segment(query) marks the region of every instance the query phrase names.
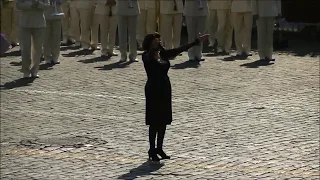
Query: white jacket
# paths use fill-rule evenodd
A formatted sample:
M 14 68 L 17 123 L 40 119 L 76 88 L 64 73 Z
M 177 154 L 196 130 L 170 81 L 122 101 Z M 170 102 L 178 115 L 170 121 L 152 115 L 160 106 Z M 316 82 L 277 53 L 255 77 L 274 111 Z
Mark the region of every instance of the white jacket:
M 140 9 L 141 10 L 156 9 L 156 0 L 138 0 L 139 5 Z
M 110 6 L 108 6 L 106 5 L 107 1 L 108 0 L 95 0 L 96 6 L 94 13 L 94 14 L 103 15 L 109 15 L 110 11 Z M 111 7 L 112 15 L 114 15 L 116 14 L 116 5 L 114 5 Z
M 222 10 L 225 9 L 231 9 L 231 0 L 209 0 L 208 2 L 210 9 Z M 238 1 L 240 0 L 235 0 Z
M 191 0 L 187 0 L 185 1 L 184 14 L 186 16 L 207 16 L 209 13 L 207 0 Z M 201 1 L 201 3 L 202 9 L 199 8 L 200 4 L 200 1 Z
M 160 14 L 179 14 L 183 13 L 184 6 L 183 5 L 183 1 L 181 0 L 160 0 Z M 175 5 L 174 1 L 176 1 L 177 11 L 174 10 L 174 3 Z
M 232 12 L 251 12 L 252 10 L 252 1 L 250 0 L 232 0 L 231 11 Z
M 260 17 L 275 17 L 281 14 L 281 0 L 252 0 L 252 11 L 253 15 L 257 15 Z
M 122 16 L 138 16 L 140 13 L 140 9 L 139 4 L 137 0 L 116 0 L 116 14 Z M 129 7 L 129 4 L 132 5 L 132 8 Z

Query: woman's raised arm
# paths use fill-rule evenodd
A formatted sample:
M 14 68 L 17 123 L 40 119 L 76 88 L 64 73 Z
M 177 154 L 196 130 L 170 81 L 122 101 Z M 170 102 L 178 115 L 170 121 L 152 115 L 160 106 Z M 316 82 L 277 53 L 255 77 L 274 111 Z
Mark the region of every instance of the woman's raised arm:
M 160 51 L 160 56 L 164 59 L 171 59 L 175 57 L 184 51 L 185 51 L 192 47 L 196 45 L 199 45 L 201 40 L 197 39 L 193 42 L 185 45 L 183 45 L 177 48 L 171 49 L 167 49 L 169 50 L 164 49 Z
M 160 57 L 161 55 L 163 59 L 172 59 L 174 58 L 182 52 L 187 50 L 192 47 L 196 45 L 198 45 L 205 40 L 208 39 L 209 35 L 210 34 L 203 34 L 205 35 L 200 35 L 199 38 L 198 38 L 193 42 L 186 45 L 181 46 L 177 48 L 167 50 L 163 49 L 161 53 L 160 51 Z

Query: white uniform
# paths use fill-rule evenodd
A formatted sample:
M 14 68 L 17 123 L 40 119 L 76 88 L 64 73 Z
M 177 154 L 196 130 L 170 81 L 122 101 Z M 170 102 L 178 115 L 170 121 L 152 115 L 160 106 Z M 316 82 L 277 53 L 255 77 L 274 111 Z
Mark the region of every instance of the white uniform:
M 58 59 L 60 54 L 60 45 L 61 29 L 63 16 L 53 16 L 51 15 L 55 12 L 55 8 L 52 6 L 45 10 L 46 26 L 44 36 L 43 50 L 44 56 L 46 63 L 59 63 Z M 57 12 L 60 13 L 62 12 L 62 7 L 61 7 L 58 2 L 57 7 Z
M 144 38 L 147 34 L 155 32 L 157 28 L 157 24 L 156 7 L 156 1 L 154 0 L 138 0 L 139 5 L 140 9 L 140 13 L 142 13 L 138 16 L 137 35 L 137 39 L 140 47 L 141 45 L 142 47 L 142 43 L 144 39 Z
M 162 0 L 164 1 L 160 1 L 160 30 L 162 37 L 162 42 L 165 47 L 169 49 L 174 48 L 180 47 L 181 32 L 183 16 L 183 1 L 181 0 Z
M 94 16 L 94 27 L 98 27 L 100 23 L 100 34 L 102 50 L 102 55 L 105 56 L 116 55 L 113 51 L 114 45 L 115 45 L 116 35 L 117 26 L 118 22 L 117 23 L 116 9 L 116 5 L 110 6 L 106 5 L 106 4 L 108 0 L 95 0 L 97 5 L 95 9 Z M 94 44 L 97 44 L 98 39 L 98 34 L 96 34 L 97 36 L 95 37 L 91 37 L 94 42 Z
M 224 52 L 229 53 L 232 45 L 232 30 L 231 19 L 231 0 L 211 0 L 211 6 L 217 10 L 218 25 L 217 36 L 218 48 L 218 52 L 226 51 Z
M 252 9 L 253 15 L 258 15 L 257 25 L 258 37 L 258 50 L 260 58 L 261 59 L 272 59 L 273 47 L 273 39 L 274 23 L 275 17 L 281 14 L 281 0 L 272 0 L 264 1 L 256 0 L 252 0 Z
M 16 6 L 19 11 L 20 9 L 20 20 L 19 24 L 21 36 L 20 34 L 20 46 L 22 46 L 22 52 L 21 50 L 22 58 L 22 72 L 24 73 L 24 77 L 29 77 L 30 73 L 32 77 L 37 77 L 39 68 L 40 60 L 42 53 L 42 47 L 44 36 L 44 32 L 46 25 L 46 21 L 44 15 L 44 10 L 50 6 L 49 1 L 47 0 L 39 0 L 37 6 L 33 8 L 33 0 L 16 0 Z
M 231 9 L 232 15 L 232 23 L 234 28 L 235 34 L 235 42 L 237 50 L 237 55 L 240 55 L 244 53 L 244 54 L 249 55 L 251 48 L 251 41 L 252 23 L 252 19 L 253 19 L 252 15 L 251 0 L 244 0 L 240 1 L 234 0 L 232 3 Z
M 98 32 L 98 27 L 93 26 L 93 17 L 94 13 L 95 5 L 93 0 L 79 0 L 77 3 L 77 7 L 79 11 L 80 19 L 81 36 L 80 37 L 81 45 L 83 48 L 84 49 L 89 49 L 91 46 L 94 50 L 95 49 L 97 48 L 97 44 L 93 44 L 96 42 L 92 42 L 90 39 L 90 34 L 92 38 L 93 37 L 97 36 Z
M 206 27 L 207 17 L 209 13 L 208 8 L 208 4 L 206 0 L 200 0 L 194 1 L 186 0 L 184 10 L 184 14 L 186 17 L 187 28 L 188 34 L 188 41 L 189 43 L 193 42 L 198 38 L 199 34 L 204 34 L 206 30 Z M 190 60 L 200 60 L 202 57 L 202 53 L 203 43 L 199 43 L 201 44 L 199 46 L 195 46 L 189 49 L 188 51 L 188 55 Z
M 15 7 L 15 1 L 13 0 L 7 0 L 3 2 L 2 1 L 1 12 L 1 33 L 5 34 L 7 40 L 11 42 L 9 43 L 16 44 L 18 43 L 18 12 L 16 8 Z
M 78 0 L 68 0 L 70 3 L 70 35 L 75 42 L 76 42 L 76 46 L 80 46 L 80 16 L 79 11 L 77 6 Z
M 62 43 L 67 43 L 68 40 L 72 40 L 70 39 L 71 37 L 71 28 L 70 24 L 71 26 L 70 11 L 70 1 L 66 0 L 68 1 L 63 2 L 62 6 L 62 10 L 65 15 L 63 19 L 62 20 L 62 29 L 63 39 Z
M 129 57 L 130 61 L 136 61 L 137 51 L 137 40 L 136 35 L 138 15 L 140 14 L 140 10 L 139 5 L 137 0 L 117 0 L 116 7 L 116 13 L 118 17 L 118 25 L 119 45 L 121 56 L 120 62 L 126 61 L 127 57 L 127 51 L 128 33 L 129 35 L 129 53 L 130 51 Z
M 212 3 L 212 0 L 210 0 L 208 1 L 209 13 L 207 21 L 207 31 L 209 35 L 210 33 L 210 37 L 208 38 L 209 42 L 209 47 L 213 47 L 217 37 L 218 24 L 217 9 L 215 7 L 214 3 Z

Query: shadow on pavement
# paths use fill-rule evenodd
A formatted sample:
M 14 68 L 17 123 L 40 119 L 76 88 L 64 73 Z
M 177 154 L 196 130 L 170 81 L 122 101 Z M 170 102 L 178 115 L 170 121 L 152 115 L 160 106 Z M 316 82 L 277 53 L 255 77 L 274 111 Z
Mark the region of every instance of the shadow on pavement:
M 209 57 L 214 57 L 223 56 L 221 54 L 212 52 L 210 52 L 205 54 L 202 56 Z
M 1 85 L 1 90 L 2 90 L 17 88 L 25 86 L 28 86 L 32 84 L 30 83 L 33 83 L 36 78 L 21 78 L 10 82 L 8 82 L 3 85 Z
M 183 62 L 182 63 L 176 64 L 170 67 L 173 69 L 179 69 L 194 68 L 198 68 L 200 66 L 200 62 L 198 61 L 189 61 L 191 60 Z
M 112 57 L 108 56 L 97 56 L 99 57 L 95 57 L 90 59 L 79 60 L 78 62 L 80 62 L 85 63 L 85 64 L 98 62 L 110 60 L 109 59 Z
M 82 47 L 78 46 L 74 46 L 70 45 L 71 46 L 60 46 L 60 51 L 74 50 L 80 49 Z
M 243 64 L 241 65 L 240 66 L 248 68 L 259 68 L 261 66 L 267 66 L 272 65 L 275 63 L 271 63 L 268 61 L 257 60 L 257 61 L 252 62 Z
M 151 172 L 154 172 L 160 169 L 163 165 L 164 164 L 154 164 L 148 161 L 146 162 L 145 162 L 141 165 L 136 168 L 130 170 L 130 172 L 121 176 L 117 178 L 120 179 L 128 179 L 132 180 L 139 177 L 144 176 L 151 175 Z
M 74 57 L 84 55 L 89 55 L 93 53 L 93 51 L 91 50 L 78 50 L 80 51 L 71 52 L 67 54 L 62 54 L 62 56 L 67 57 Z
M 21 66 L 22 65 L 22 61 L 18 62 L 10 62 L 10 65 L 15 66 Z
M 21 56 L 21 51 L 19 50 L 15 50 L 17 51 L 11 51 L 7 53 L 6 53 L 2 56 L 0 57 L 8 57 L 17 56 Z
M 243 60 L 248 60 L 248 56 L 228 56 L 230 57 L 221 58 L 222 61 L 228 61 Z
M 102 66 L 96 67 L 93 68 L 97 68 L 99 70 L 109 70 L 121 68 L 125 68 L 127 67 L 132 63 L 134 62 L 126 61 L 128 62 L 120 63 L 122 62 L 117 62 L 110 64 Z
M 39 69 L 40 70 L 52 70 L 54 65 L 55 64 L 50 64 L 44 63 L 46 64 L 40 64 Z

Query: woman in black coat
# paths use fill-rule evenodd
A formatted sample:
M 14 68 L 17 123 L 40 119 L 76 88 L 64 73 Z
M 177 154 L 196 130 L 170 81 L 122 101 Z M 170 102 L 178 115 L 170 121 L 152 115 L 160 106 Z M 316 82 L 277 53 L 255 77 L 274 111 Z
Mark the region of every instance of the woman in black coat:
M 156 33 L 146 35 L 144 39 L 143 44 L 144 54 L 143 52 L 142 58 L 144 65 L 145 70 L 148 78 L 147 82 L 145 86 L 146 108 L 146 125 L 149 125 L 149 138 L 150 148 L 148 152 L 149 156 L 149 160 L 154 161 L 158 161 L 161 159 L 156 155 L 160 155 L 162 159 L 170 159 L 170 156 L 167 156 L 162 149 L 163 145 L 163 141 L 166 129 L 166 126 L 171 124 L 172 120 L 172 110 L 171 87 L 170 80 L 167 73 L 170 67 L 169 59 L 172 59 L 178 55 L 182 52 L 187 50 L 193 46 L 198 45 L 209 37 L 209 35 L 202 35 L 192 43 L 182 46 L 178 48 L 166 50 L 162 47 L 160 39 L 160 34 Z M 157 135 L 157 148 L 155 148 L 155 141 Z

